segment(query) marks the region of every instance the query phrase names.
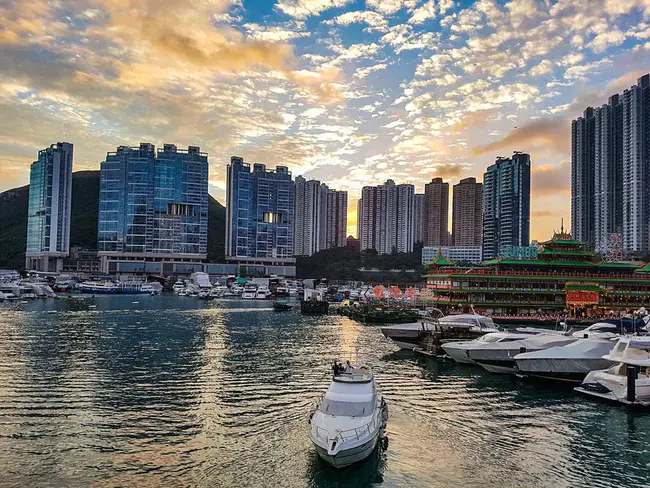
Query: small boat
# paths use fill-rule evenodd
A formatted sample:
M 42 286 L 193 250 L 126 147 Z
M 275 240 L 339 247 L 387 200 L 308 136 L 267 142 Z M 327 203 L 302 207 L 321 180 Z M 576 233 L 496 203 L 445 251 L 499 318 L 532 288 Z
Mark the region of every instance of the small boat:
M 622 403 L 631 406 L 650 407 L 650 336 L 622 336 L 608 355 L 603 355 L 603 359 L 616 364 L 607 369 L 592 371 L 587 375 L 581 385 L 573 389 L 580 393 L 598 398 Z
M 288 311 L 292 310 L 293 306 L 294 305 L 287 304 L 289 303 L 285 300 L 278 300 L 274 301 L 273 306 L 274 310 L 279 311 Z
M 374 376 L 370 368 L 363 365 L 346 373 L 334 375 L 332 381 L 310 418 L 310 438 L 315 447 L 320 458 L 336 468 L 342 468 L 365 459 L 373 452 L 385 428 L 388 417 L 388 409 L 385 400 L 377 395 Z
M 257 286 L 252 284 L 249 284 L 245 286 L 241 296 L 242 299 L 254 299 L 256 298 Z

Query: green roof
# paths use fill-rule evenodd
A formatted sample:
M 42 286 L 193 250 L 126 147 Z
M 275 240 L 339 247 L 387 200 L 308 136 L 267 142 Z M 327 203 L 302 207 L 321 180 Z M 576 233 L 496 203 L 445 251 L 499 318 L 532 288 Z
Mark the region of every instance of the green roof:
M 596 266 L 599 264 L 586 261 L 561 261 L 555 260 L 550 262 L 551 265 L 556 266 L 570 266 L 591 267 Z
M 541 243 L 544 244 L 563 244 L 580 245 L 584 245 L 584 242 L 579 241 L 574 239 L 556 239 L 546 243 Z
M 635 272 L 642 273 L 650 273 L 650 262 L 648 263 L 642 267 L 635 270 Z
M 596 254 L 590 251 L 574 250 L 553 250 L 545 248 L 540 254 L 545 255 L 563 255 L 586 256 L 593 256 Z
M 616 268 L 638 268 L 638 265 L 634 263 L 626 262 L 602 262 L 598 264 L 599 267 Z M 650 272 L 650 268 L 649 267 L 648 272 Z
M 581 285 L 577 284 L 579 285 L 566 285 L 566 289 L 569 290 L 594 291 L 602 291 L 602 290 L 599 286 L 595 285 Z
M 439 250 L 437 255 L 431 263 L 432 265 L 441 266 L 454 266 L 455 262 L 451 261 L 444 257 L 440 249 Z

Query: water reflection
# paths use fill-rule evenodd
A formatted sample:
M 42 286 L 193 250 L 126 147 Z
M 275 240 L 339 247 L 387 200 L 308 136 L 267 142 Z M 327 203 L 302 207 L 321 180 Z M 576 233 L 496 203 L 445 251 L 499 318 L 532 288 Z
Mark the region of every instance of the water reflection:
M 266 486 L 299 487 L 433 486 L 530 487 L 560 486 L 639 487 L 648 485 L 650 416 L 577 397 L 569 388 L 523 382 L 513 377 L 485 374 L 480 368 L 424 359 L 396 350 L 381 334 L 379 327 L 363 325 L 342 317 L 302 317 L 299 312 L 274 313 L 267 302 L 204 301 L 166 296 L 162 297 L 92 297 L 0 305 L 0 435 L 3 482 L 9 485 Z M 359 345 L 361 358 L 375 368 L 379 390 L 389 401 L 390 418 L 387 429 L 389 445 L 364 462 L 338 472 L 319 460 L 308 438 L 308 416 L 315 400 L 329 384 L 329 366 L 334 357 L 351 356 Z

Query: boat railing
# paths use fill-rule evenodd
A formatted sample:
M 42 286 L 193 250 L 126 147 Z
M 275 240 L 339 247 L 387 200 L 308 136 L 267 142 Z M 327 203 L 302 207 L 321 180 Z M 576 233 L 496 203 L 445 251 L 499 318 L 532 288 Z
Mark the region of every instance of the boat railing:
M 338 440 L 338 444 L 352 440 L 361 440 L 366 435 L 371 435 L 381 423 L 382 410 L 380 407 L 368 423 L 356 428 L 344 430 L 335 429 L 335 436 L 331 437 L 329 431 L 313 423 L 312 424 L 312 431 L 316 437 L 320 438 L 327 442 L 334 439 Z

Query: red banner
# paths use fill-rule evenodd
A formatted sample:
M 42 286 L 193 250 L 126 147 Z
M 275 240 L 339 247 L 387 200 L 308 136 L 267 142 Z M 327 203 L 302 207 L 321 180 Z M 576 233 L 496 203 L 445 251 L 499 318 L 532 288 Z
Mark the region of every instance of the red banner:
M 598 304 L 599 300 L 599 295 L 598 291 L 578 290 L 568 290 L 566 296 L 567 304 Z

